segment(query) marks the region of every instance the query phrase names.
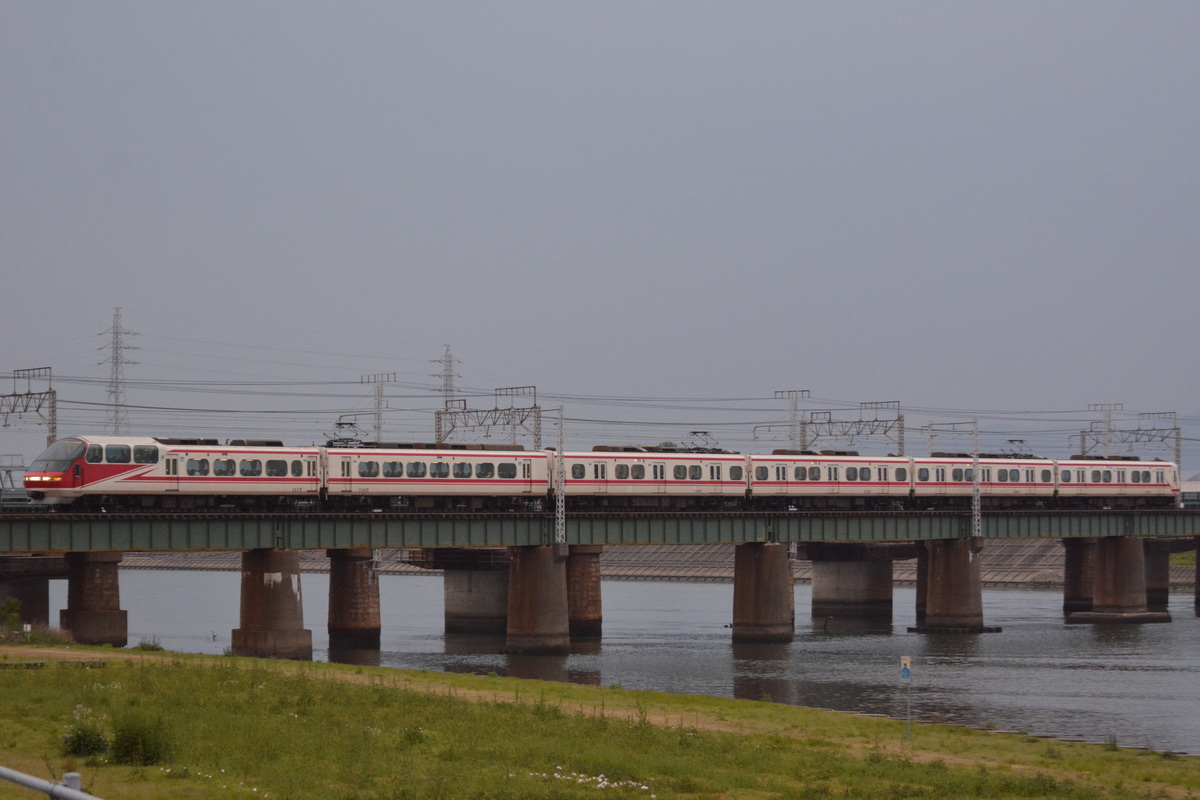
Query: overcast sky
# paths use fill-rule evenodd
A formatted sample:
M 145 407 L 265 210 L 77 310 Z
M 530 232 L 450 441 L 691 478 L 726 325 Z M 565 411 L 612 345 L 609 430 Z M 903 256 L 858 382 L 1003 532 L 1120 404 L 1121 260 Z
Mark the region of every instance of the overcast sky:
M 1193 351 L 1200 339 L 1200 4 L 1193 2 L 803 2 L 55 3 L 0 1 L 0 379 L 17 369 L 52 366 L 59 399 L 59 434 L 104 432 L 109 329 L 117 306 L 138 350 L 125 351 L 130 431 L 143 434 L 282 435 L 297 443 L 319 440 L 341 413 L 373 407 L 363 374 L 390 373 L 386 438 L 431 440 L 444 345 L 454 348 L 456 381 L 472 407 L 493 407 L 492 388 L 536 384 L 541 406 L 566 405 L 569 446 L 684 439 L 694 426 L 737 450 L 786 446 L 788 409 L 775 390 L 810 389 L 802 408 L 857 419 L 859 402 L 899 400 L 905 410 L 910 454 L 927 450 L 921 424 L 979 419 L 993 449 L 1011 435 L 1052 456 L 1070 452 L 1069 435 L 1101 417 L 1088 404 L 1124 403 L 1115 425 L 1137 428 L 1139 412 L 1177 411 L 1184 426 L 1184 472 L 1200 470 L 1200 380 Z M 0 429 L 0 453 L 36 456 L 45 434 L 29 414 Z M 887 452 L 895 444 L 858 442 L 863 451 Z M 5 377 L 0 392 L 26 391 Z

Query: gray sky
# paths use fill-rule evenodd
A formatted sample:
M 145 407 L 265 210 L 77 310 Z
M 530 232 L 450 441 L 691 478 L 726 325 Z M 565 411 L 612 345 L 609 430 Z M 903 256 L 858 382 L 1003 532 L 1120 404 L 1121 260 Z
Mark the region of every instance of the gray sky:
M 282 436 L 298 443 L 320 438 L 340 412 L 372 406 L 360 375 L 394 371 L 401 382 L 389 388 L 388 438 L 430 439 L 443 345 L 452 344 L 461 386 L 486 394 L 469 402 L 491 408 L 493 387 L 536 384 L 542 406 L 566 405 L 569 446 L 686 438 L 686 428 L 708 429 L 737 450 L 786 446 L 786 407 L 774 390 L 811 389 L 810 410 L 897 399 L 907 409 L 909 452 L 925 451 L 920 424 L 980 419 L 996 449 L 1010 433 L 1050 456 L 1068 452 L 1068 434 L 1098 417 L 1087 404 L 1124 403 L 1119 426 L 1136 427 L 1138 412 L 1178 411 L 1187 437 L 1200 440 L 1200 378 L 1194 369 L 1200 292 L 1200 4 L 1189 2 L 827 2 L 36 3 L 0 0 L 0 252 L 5 278 L 0 317 L 0 371 L 51 365 L 57 379 L 61 435 L 103 430 L 106 377 L 103 335 L 120 305 L 137 365 L 125 368 L 133 433 Z M 35 456 L 42 436 L 29 418 L 0 431 L 0 452 Z M 1185 473 L 1200 469 L 1200 443 L 1186 443 Z M 865 452 L 890 450 L 888 443 L 857 443 Z

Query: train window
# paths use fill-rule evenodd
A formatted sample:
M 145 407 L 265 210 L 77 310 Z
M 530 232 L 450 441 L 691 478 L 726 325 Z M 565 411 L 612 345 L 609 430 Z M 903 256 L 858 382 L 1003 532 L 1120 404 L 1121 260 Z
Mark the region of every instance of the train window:
M 1008 478 L 1008 471 L 1005 469 L 999 469 L 997 477 L 999 482 L 1007 482 Z
M 897 481 L 907 482 L 907 469 L 903 467 L 897 467 L 895 475 Z
M 700 480 L 702 477 L 702 467 L 699 465 L 690 465 L 688 472 L 688 476 L 689 480 Z
M 450 471 L 450 467 L 449 463 L 442 461 L 434 462 L 429 465 L 429 476 L 435 478 L 444 478 L 449 477 Z
M 453 477 L 459 479 L 463 479 L 472 477 L 472 465 L 468 462 L 455 462 L 453 466 Z
M 270 477 L 286 477 L 288 473 L 288 465 L 286 461 L 282 460 L 268 460 L 266 463 L 266 474 Z
M 87 447 L 86 456 L 86 461 L 89 463 L 101 463 L 103 460 L 103 446 L 96 444 L 92 444 Z
M 744 479 L 744 472 L 743 467 L 734 465 L 736 466 L 731 466 L 729 474 L 731 480 L 736 481 L 740 481 Z
M 687 467 L 684 465 L 675 465 L 673 471 L 673 476 L 675 480 L 685 480 L 687 477 Z
M 105 449 L 105 455 L 107 463 L 129 463 L 131 459 L 131 448 L 127 445 L 107 445 Z
M 1071 474 L 1070 470 L 1063 470 L 1060 475 L 1060 483 L 1071 483 Z
M 1101 479 L 1103 483 L 1112 483 L 1112 470 L 1103 470 L 1102 473 L 1102 479 Z
M 380 471 L 378 462 L 372 461 L 359 461 L 357 469 L 359 477 L 367 478 L 378 477 Z
M 1025 480 L 1026 483 L 1034 483 L 1034 469 L 1026 469 L 1025 472 L 1026 473 Z
M 1093 470 L 1091 474 L 1091 483 L 1101 483 L 1101 472 L 1098 470 Z
M 846 479 L 849 481 L 854 481 L 858 480 L 858 469 L 852 466 L 846 468 Z
M 1165 482 L 1164 471 L 1158 469 L 1155 474 L 1156 474 L 1156 482 L 1161 484 Z
M 133 449 L 133 455 L 134 463 L 141 464 L 154 464 L 158 462 L 158 450 L 157 446 L 151 445 L 135 445 Z
M 615 478 L 618 480 L 627 480 L 629 477 L 629 465 L 625 464 L 616 464 L 614 470 Z
M 665 480 L 665 464 L 652 464 L 652 474 L 653 480 L 658 480 L 660 481 Z
M 815 466 L 809 468 L 809 481 L 820 481 L 820 468 Z
M 888 482 L 888 467 L 877 467 L 878 477 L 879 482 Z
M 234 460 L 229 458 L 219 458 L 213 460 L 212 469 L 213 476 L 226 477 L 235 475 L 236 471 L 236 464 Z
M 1132 473 L 1132 483 L 1141 483 L 1141 472 L 1135 469 Z
M 606 471 L 606 464 L 601 462 L 593 463 L 593 468 L 594 478 L 597 480 L 607 480 Z
M 975 482 L 975 474 L 973 468 L 968 468 L 964 470 L 964 475 L 965 481 L 973 483 Z
M 489 479 L 493 477 L 495 472 L 494 464 L 490 462 L 484 462 L 476 465 L 475 473 L 477 478 L 485 479 Z
M 187 464 L 187 474 L 190 476 L 206 476 L 209 472 L 209 463 L 207 459 L 188 459 Z
M 426 464 L 423 462 L 408 462 L 406 469 L 407 475 L 410 478 L 423 478 L 426 474 Z
M 1125 470 L 1116 470 L 1116 483 L 1125 483 L 1126 479 L 1126 475 Z
M 835 482 L 839 480 L 839 468 L 835 466 L 830 466 L 832 467 L 828 467 L 828 479 Z
M 807 478 L 807 468 L 803 466 L 796 466 L 794 472 L 794 476 L 797 481 L 805 481 Z
M 934 469 L 935 475 L 935 481 L 939 483 L 944 483 L 946 480 L 946 467 L 938 467 Z
M 245 477 L 254 477 L 262 474 L 262 462 L 258 460 L 241 460 L 239 467 L 240 474 Z M 220 460 L 217 461 L 219 466 Z
M 959 482 L 964 481 L 964 473 L 963 469 L 959 468 L 954 468 L 952 471 L 952 481 Z
M 709 476 L 710 480 L 717 481 L 721 480 L 722 467 L 719 465 L 710 465 Z
M 754 476 L 755 480 L 762 481 L 766 481 L 768 477 L 768 471 L 767 467 L 763 466 L 759 466 L 755 468 Z
M 980 481 L 986 483 L 990 483 L 992 479 L 991 476 L 991 468 L 980 468 Z
M 1020 473 L 1019 469 L 1008 469 L 1009 477 L 1009 482 L 1020 482 Z
M 385 461 L 382 465 L 382 473 L 384 478 L 402 478 L 404 473 L 403 466 L 403 462 L 397 461 Z
M 1077 469 L 1075 472 L 1075 481 L 1078 483 L 1085 483 L 1085 470 L 1081 469 Z
M 502 479 L 511 479 L 516 478 L 517 472 L 515 463 L 501 463 L 498 467 L 498 477 Z
M 869 467 L 864 467 L 860 469 L 860 481 L 871 481 L 871 472 Z
M 581 480 L 585 478 L 585 465 L 576 463 L 572 465 L 571 474 L 572 479 Z
M 1050 483 L 1052 480 L 1052 474 L 1051 470 L 1047 469 L 1043 469 L 1041 472 L 1041 479 L 1040 479 L 1042 483 Z
M 630 475 L 633 480 L 643 480 L 645 477 L 645 466 L 641 464 L 633 464 L 630 469 Z
M 303 476 L 303 462 L 299 459 L 291 461 L 291 476 L 295 478 L 299 478 Z M 396 461 L 391 463 L 397 463 Z
M 925 482 L 929 480 L 929 468 L 919 468 L 917 476 L 918 481 Z

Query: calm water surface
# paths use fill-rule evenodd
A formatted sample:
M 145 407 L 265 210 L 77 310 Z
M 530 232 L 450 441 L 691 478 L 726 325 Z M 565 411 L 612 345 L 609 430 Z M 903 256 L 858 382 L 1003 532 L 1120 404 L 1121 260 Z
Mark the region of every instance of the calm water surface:
M 1001 633 L 974 635 L 923 635 L 906 633 L 913 620 L 914 590 L 896 588 L 894 623 L 873 629 L 856 629 L 838 621 L 811 621 L 809 586 L 796 586 L 797 629 L 795 642 L 784 645 L 733 645 L 730 641 L 733 584 L 604 582 L 604 640 L 563 656 L 506 656 L 502 640 L 445 636 L 443 632 L 442 581 L 434 576 L 384 576 L 380 582 L 383 622 L 381 652 L 366 655 L 364 662 L 409 669 L 484 673 L 780 702 L 905 717 L 906 689 L 899 681 L 900 656 L 912 657 L 911 698 L 914 718 L 1105 741 L 1200 754 L 1200 626 L 1190 594 L 1172 596 L 1172 623 L 1137 626 L 1064 625 L 1059 592 L 1002 590 L 983 593 L 986 624 L 1004 626 Z M 231 631 L 239 625 L 240 573 L 121 570 L 122 606 L 129 611 L 129 643 L 155 639 L 169 650 L 220 654 L 231 645 Z M 304 574 L 305 626 L 311 629 L 316 660 L 330 659 L 326 627 L 328 576 Z M 66 582 L 51 581 L 51 620 L 65 604 Z M 337 661 L 364 658 L 364 654 L 334 654 Z

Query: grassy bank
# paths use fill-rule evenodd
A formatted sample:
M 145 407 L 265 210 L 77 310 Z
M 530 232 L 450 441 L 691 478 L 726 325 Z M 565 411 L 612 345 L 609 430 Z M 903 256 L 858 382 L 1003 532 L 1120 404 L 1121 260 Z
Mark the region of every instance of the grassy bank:
M 2 765 L 44 778 L 78 770 L 89 790 L 103 798 L 531 798 L 610 797 L 617 798 L 1170 797 L 1200 797 L 1200 763 L 1198 759 L 920 724 L 906 742 L 902 722 L 763 703 L 472 676 L 332 665 L 78 648 L 39 649 L 15 646 L 0 649 Z M 0 782 L 0 797 L 35 797 L 30 791 Z M 14 668 L 21 662 L 42 662 L 42 668 Z

